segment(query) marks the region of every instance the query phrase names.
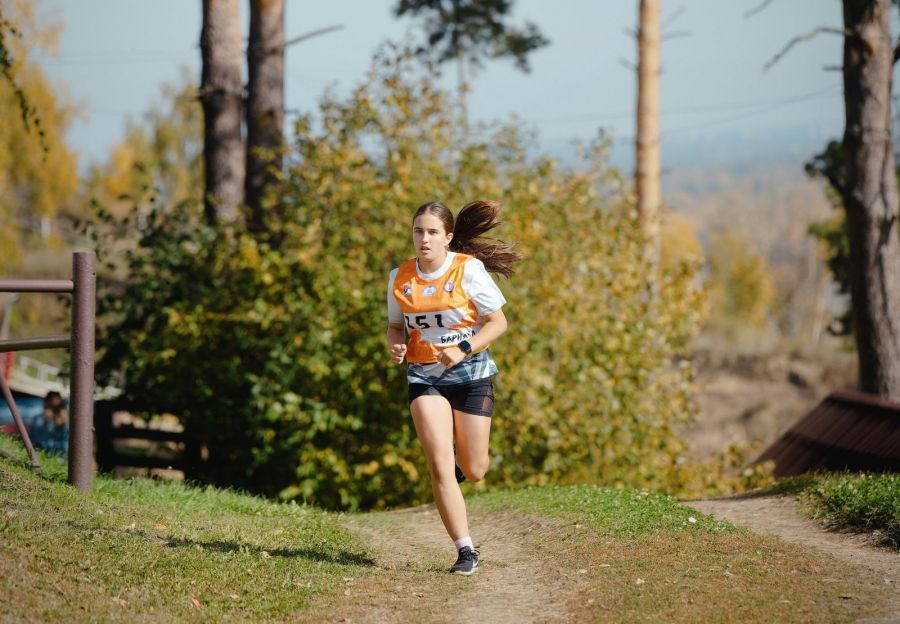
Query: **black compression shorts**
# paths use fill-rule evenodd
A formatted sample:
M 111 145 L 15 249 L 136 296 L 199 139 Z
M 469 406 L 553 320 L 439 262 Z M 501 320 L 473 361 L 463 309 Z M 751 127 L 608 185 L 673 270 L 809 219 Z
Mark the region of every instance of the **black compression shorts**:
M 420 396 L 439 395 L 445 397 L 453 409 L 461 412 L 488 417 L 492 416 L 494 403 L 493 386 L 492 381 L 490 377 L 466 383 L 449 385 L 432 385 L 421 383 L 409 383 L 409 402 L 411 403 Z

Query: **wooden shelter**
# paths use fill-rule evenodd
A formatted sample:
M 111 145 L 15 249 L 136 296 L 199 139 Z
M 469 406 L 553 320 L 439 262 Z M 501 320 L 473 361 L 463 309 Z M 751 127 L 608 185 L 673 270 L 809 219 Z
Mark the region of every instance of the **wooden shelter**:
M 838 391 L 831 394 L 762 453 L 753 463 L 775 460 L 774 475 L 779 478 L 818 470 L 852 470 L 882 472 L 900 472 L 900 404 L 888 401 L 874 395 L 851 391 Z

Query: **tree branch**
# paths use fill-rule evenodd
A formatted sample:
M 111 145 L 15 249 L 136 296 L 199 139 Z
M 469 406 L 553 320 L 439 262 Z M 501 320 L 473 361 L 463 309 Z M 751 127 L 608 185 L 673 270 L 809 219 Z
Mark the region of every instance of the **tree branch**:
M 317 29 L 287 40 L 283 43 L 278 45 L 272 46 L 266 49 L 267 52 L 276 52 L 284 49 L 292 45 L 312 38 L 321 35 L 344 28 L 344 25 L 334 25 L 327 27 Z M 245 36 L 241 41 L 246 42 L 249 41 Z
M 691 36 L 691 30 L 679 30 L 677 31 L 671 31 L 667 33 L 663 33 L 660 39 L 662 41 L 678 38 Z
M 766 71 L 776 64 L 794 45 L 811 39 L 821 33 L 839 34 L 847 37 L 850 33 L 844 29 L 831 27 L 819 27 L 808 33 L 795 37 L 764 66 L 763 71 Z
M 758 6 L 744 14 L 744 18 L 746 19 L 762 11 L 770 4 L 771 4 L 772 0 L 763 0 Z
M 826 171 L 822 170 L 818 172 L 829 182 L 829 183 L 833 188 L 842 198 L 845 197 L 846 190 L 844 186 L 837 179 L 834 175 Z
M 344 25 L 335 25 L 312 31 L 288 40 L 283 45 L 285 48 L 289 46 L 326 33 L 342 29 Z

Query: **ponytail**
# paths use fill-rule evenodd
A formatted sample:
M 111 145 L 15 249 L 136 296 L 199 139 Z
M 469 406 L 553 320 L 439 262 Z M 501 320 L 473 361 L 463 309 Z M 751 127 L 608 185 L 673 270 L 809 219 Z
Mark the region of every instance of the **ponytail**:
M 482 236 L 503 223 L 499 218 L 501 202 L 489 200 L 476 200 L 463 207 L 457 216 L 450 245 L 451 250 L 476 257 L 483 262 L 488 272 L 500 274 L 508 278 L 513 274 L 513 265 L 525 258 L 524 254 L 515 250 L 515 244 Z

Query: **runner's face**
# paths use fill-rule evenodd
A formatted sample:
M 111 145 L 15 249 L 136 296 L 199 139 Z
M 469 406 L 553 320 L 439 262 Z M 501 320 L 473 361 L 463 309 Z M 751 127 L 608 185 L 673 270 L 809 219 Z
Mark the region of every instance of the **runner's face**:
M 441 220 L 431 214 L 425 213 L 415 218 L 413 225 L 413 242 L 419 260 L 429 262 L 443 258 L 446 253 L 446 249 L 452 238 L 452 233 L 447 233 Z

